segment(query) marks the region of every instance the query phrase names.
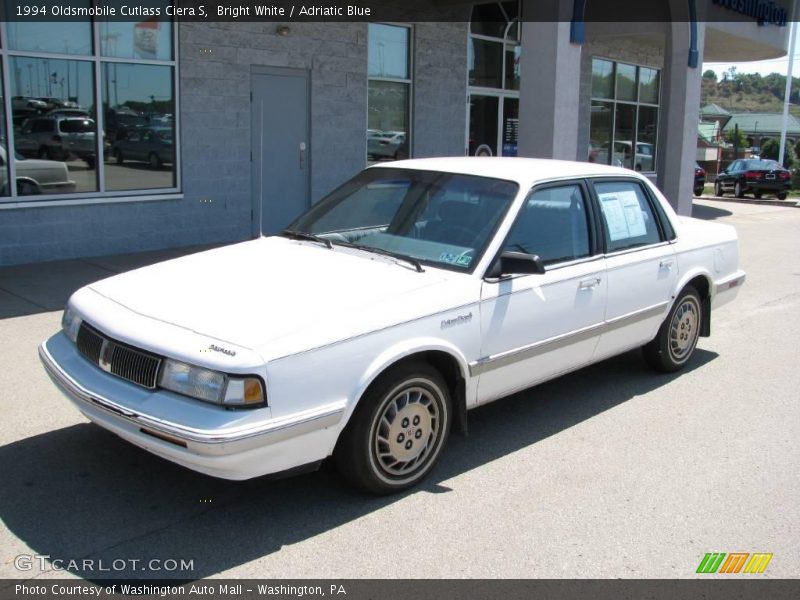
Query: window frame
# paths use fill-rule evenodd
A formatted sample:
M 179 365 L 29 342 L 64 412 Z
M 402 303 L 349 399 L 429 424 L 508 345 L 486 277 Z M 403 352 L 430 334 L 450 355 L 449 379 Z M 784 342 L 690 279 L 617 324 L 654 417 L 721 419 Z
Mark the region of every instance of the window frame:
M 591 141 L 591 107 L 595 102 L 612 104 L 608 156 L 608 164 L 613 164 L 614 148 L 617 142 L 616 135 L 617 109 L 618 104 L 633 106 L 635 110 L 633 128 L 634 138 L 631 142 L 632 168 L 635 168 L 636 148 L 637 144 L 649 142 L 639 140 L 640 107 L 652 108 L 656 109 L 656 127 L 652 158 L 652 170 L 643 169 L 639 172 L 651 174 L 657 173 L 656 162 L 658 156 L 659 126 L 661 118 L 662 94 L 663 90 L 662 81 L 663 69 L 655 66 L 618 60 L 600 55 L 593 55 L 591 59 L 593 72 L 593 64 L 595 60 L 609 62 L 612 66 L 612 97 L 608 98 L 594 95 L 594 89 L 590 82 L 590 113 L 589 136 Z M 634 101 L 617 99 L 618 65 L 633 66 L 636 70 L 634 85 L 637 97 Z M 641 101 L 641 81 L 640 74 L 642 68 L 656 71 L 658 75 L 658 85 L 657 104 Z
M 369 141 L 367 136 L 369 129 L 369 96 L 370 82 L 374 81 L 404 84 L 408 86 L 407 126 L 406 139 L 409 160 L 414 154 L 414 87 L 413 83 L 415 75 L 415 28 L 413 23 L 377 21 L 371 21 L 367 24 L 367 63 L 369 59 L 369 25 L 373 24 L 407 28 L 408 32 L 408 78 L 380 77 L 369 75 L 369 65 L 367 65 L 366 106 L 367 108 L 365 118 L 364 154 L 366 166 L 377 165 L 381 162 L 394 162 L 392 161 L 369 161 Z
M 160 60 L 102 56 L 100 45 L 100 21 L 91 19 L 92 55 L 83 55 L 13 50 L 8 45 L 8 21 L 0 19 L 0 61 L 2 72 L 3 108 L 5 112 L 6 152 L 14 151 L 15 143 L 11 89 L 10 66 L 13 57 L 86 62 L 92 65 L 95 113 L 89 117 L 95 121 L 97 129 L 95 138 L 97 191 L 19 196 L 17 192 L 16 160 L 8 160 L 9 195 L 0 197 L 0 210 L 7 209 L 146 201 L 183 198 L 180 111 L 179 32 L 179 22 L 173 19 L 168 22 L 171 28 L 172 60 Z M 172 70 L 172 80 L 175 160 L 173 164 L 175 183 L 173 187 L 147 188 L 132 190 L 105 190 L 105 152 L 103 136 L 105 117 L 103 107 L 102 82 L 103 64 L 119 63 L 168 67 Z

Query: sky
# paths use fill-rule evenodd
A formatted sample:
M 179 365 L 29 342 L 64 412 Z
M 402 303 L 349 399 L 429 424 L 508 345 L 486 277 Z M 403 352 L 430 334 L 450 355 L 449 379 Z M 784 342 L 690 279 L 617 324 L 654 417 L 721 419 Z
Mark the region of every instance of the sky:
M 736 66 L 737 72 L 746 73 L 758 73 L 764 76 L 776 72 L 786 76 L 789 59 L 788 55 L 784 57 L 770 60 L 752 62 L 730 63 L 712 63 L 708 62 L 703 64 L 703 71 L 710 69 L 715 71 L 719 77 L 732 66 Z M 795 47 L 793 67 L 793 77 L 800 77 L 800 24 L 795 23 Z

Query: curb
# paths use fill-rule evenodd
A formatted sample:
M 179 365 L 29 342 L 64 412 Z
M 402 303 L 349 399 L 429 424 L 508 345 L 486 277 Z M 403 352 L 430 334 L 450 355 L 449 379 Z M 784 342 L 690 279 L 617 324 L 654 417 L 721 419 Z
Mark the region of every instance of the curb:
M 693 199 L 708 200 L 721 202 L 738 203 L 784 207 L 793 208 L 793 207 L 800 208 L 800 201 L 771 199 L 763 200 L 744 198 L 709 196 L 701 195 L 703 196 L 693 196 Z

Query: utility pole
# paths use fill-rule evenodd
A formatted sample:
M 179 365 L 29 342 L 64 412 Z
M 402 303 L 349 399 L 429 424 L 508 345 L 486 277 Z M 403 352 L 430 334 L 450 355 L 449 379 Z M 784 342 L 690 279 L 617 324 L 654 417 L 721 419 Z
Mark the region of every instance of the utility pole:
M 778 162 L 782 165 L 784 165 L 785 148 L 788 123 L 788 116 L 789 102 L 791 91 L 795 42 L 795 23 L 790 21 L 790 43 L 788 69 L 786 79 L 784 102 Z

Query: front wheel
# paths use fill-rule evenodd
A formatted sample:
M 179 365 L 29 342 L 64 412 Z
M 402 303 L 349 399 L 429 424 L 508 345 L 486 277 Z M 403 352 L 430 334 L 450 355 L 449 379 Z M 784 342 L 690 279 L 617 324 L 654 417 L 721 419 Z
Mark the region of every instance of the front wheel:
M 647 362 L 655 369 L 662 372 L 674 372 L 680 370 L 689 360 L 694 352 L 698 340 L 703 317 L 702 310 L 702 304 L 698 293 L 693 286 L 686 286 L 675 302 L 668 316 L 661 326 L 655 338 L 643 347 L 643 355 Z
M 719 197 L 723 197 L 723 192 L 722 188 L 721 183 L 720 181 L 716 181 L 714 185 L 714 192 L 715 196 Z
M 339 470 L 352 484 L 366 491 L 378 494 L 393 493 L 415 485 L 429 473 L 442 451 L 449 432 L 451 417 L 451 404 L 447 385 L 438 371 L 424 363 L 407 363 L 399 366 L 380 376 L 368 389 L 339 440 L 334 455 Z

